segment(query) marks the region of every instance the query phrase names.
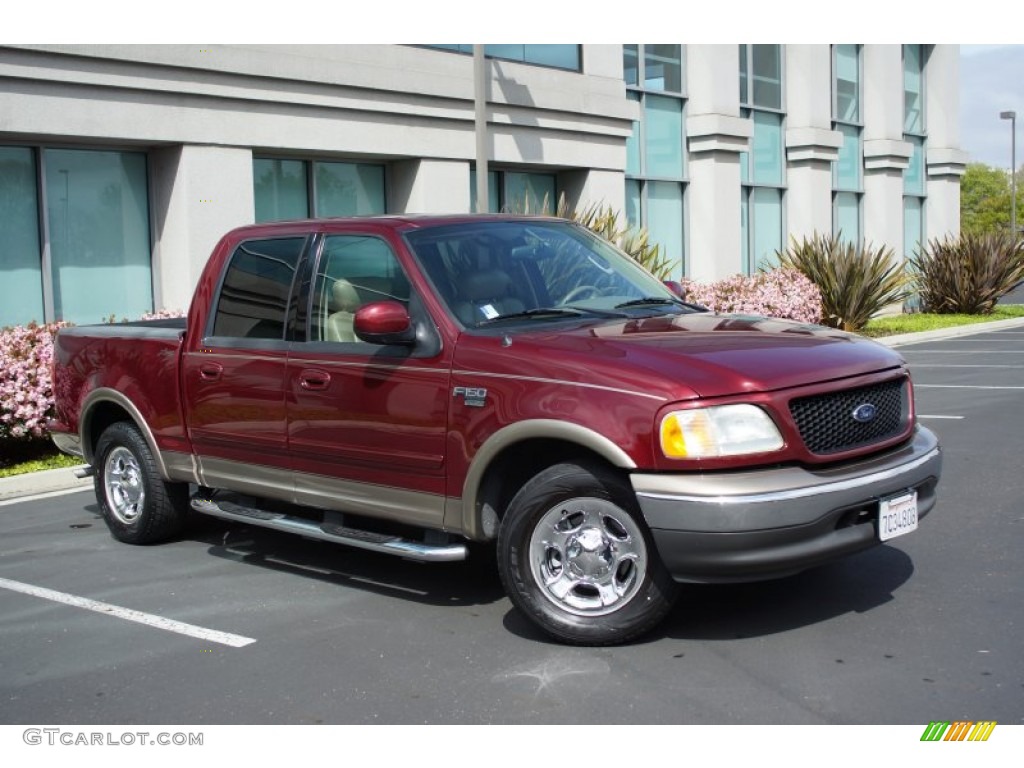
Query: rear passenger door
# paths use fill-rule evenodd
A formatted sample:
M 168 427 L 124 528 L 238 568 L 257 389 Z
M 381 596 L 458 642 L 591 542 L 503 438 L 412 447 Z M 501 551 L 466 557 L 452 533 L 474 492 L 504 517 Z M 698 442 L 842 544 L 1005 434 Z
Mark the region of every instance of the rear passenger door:
M 207 485 L 259 492 L 270 484 L 286 494 L 291 483 L 286 425 L 285 389 L 289 340 L 285 339 L 290 317 L 295 313 L 296 274 L 310 238 L 301 235 L 250 240 L 240 243 L 231 254 L 199 349 L 183 354 L 184 405 L 190 437 L 199 460 L 202 478 Z
M 287 384 L 289 442 L 295 475 L 297 499 L 301 502 L 420 524 L 438 525 L 444 512 L 444 447 L 448 401 L 447 394 L 449 374 L 437 332 L 392 247 L 384 238 L 370 234 L 331 234 L 324 236 L 309 289 L 307 341 L 293 344 Z M 423 325 L 430 340 L 413 347 L 369 344 L 354 337 L 353 316 L 362 305 L 381 300 L 397 301 L 407 307 L 414 321 Z

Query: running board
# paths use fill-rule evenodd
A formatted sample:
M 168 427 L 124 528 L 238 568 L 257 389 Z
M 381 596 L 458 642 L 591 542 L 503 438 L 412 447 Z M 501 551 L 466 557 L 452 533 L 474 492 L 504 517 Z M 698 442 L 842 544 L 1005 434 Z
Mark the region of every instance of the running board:
M 246 523 L 279 531 L 297 534 L 311 538 L 425 562 L 451 562 L 467 559 L 467 547 L 463 544 L 432 545 L 395 536 L 362 530 L 331 523 L 319 523 L 299 517 L 242 505 L 227 501 L 216 501 L 195 496 L 191 501 L 192 510 L 226 520 Z

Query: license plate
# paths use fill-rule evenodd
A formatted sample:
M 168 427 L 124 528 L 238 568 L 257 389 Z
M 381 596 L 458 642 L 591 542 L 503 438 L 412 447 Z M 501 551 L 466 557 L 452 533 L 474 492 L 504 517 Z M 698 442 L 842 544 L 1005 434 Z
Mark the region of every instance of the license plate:
M 902 495 L 881 500 L 879 509 L 878 528 L 879 537 L 881 541 L 886 541 L 918 529 L 917 492 L 913 491 Z

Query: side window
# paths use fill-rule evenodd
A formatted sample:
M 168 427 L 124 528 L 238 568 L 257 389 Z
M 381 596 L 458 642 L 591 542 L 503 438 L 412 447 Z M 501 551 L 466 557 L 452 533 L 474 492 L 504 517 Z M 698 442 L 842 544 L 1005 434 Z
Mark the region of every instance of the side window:
M 239 245 L 231 257 L 217 301 L 211 335 L 218 337 L 257 339 L 283 339 L 289 298 L 296 269 L 307 238 L 301 237 L 248 241 Z
M 314 286 L 310 341 L 357 342 L 353 327 L 355 312 L 365 304 L 385 300 L 398 301 L 408 306 L 410 297 L 410 284 L 396 257 L 387 243 L 377 237 L 358 235 L 335 235 L 326 237 L 319 263 Z

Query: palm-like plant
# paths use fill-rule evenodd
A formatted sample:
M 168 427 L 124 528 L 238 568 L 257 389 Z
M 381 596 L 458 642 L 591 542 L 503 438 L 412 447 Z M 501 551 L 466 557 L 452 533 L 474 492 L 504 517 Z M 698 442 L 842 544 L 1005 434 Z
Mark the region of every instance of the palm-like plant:
M 909 260 L 913 270 L 912 279 L 925 311 L 943 314 L 959 313 L 968 314 L 991 314 L 998 300 L 1024 278 L 1024 242 L 1004 232 L 996 234 L 963 233 L 958 237 L 932 240 Z
M 867 245 L 860 246 L 841 240 L 839 235 L 823 235 L 815 233 L 811 239 L 803 238 L 799 243 L 792 237 L 790 246 L 785 252 L 775 252 L 782 268 L 797 269 L 818 286 L 822 296 L 823 324 L 849 331 L 856 331 L 863 328 L 871 317 L 886 307 L 903 301 L 908 295 L 907 280 L 902 263 L 896 259 L 892 248 Z

